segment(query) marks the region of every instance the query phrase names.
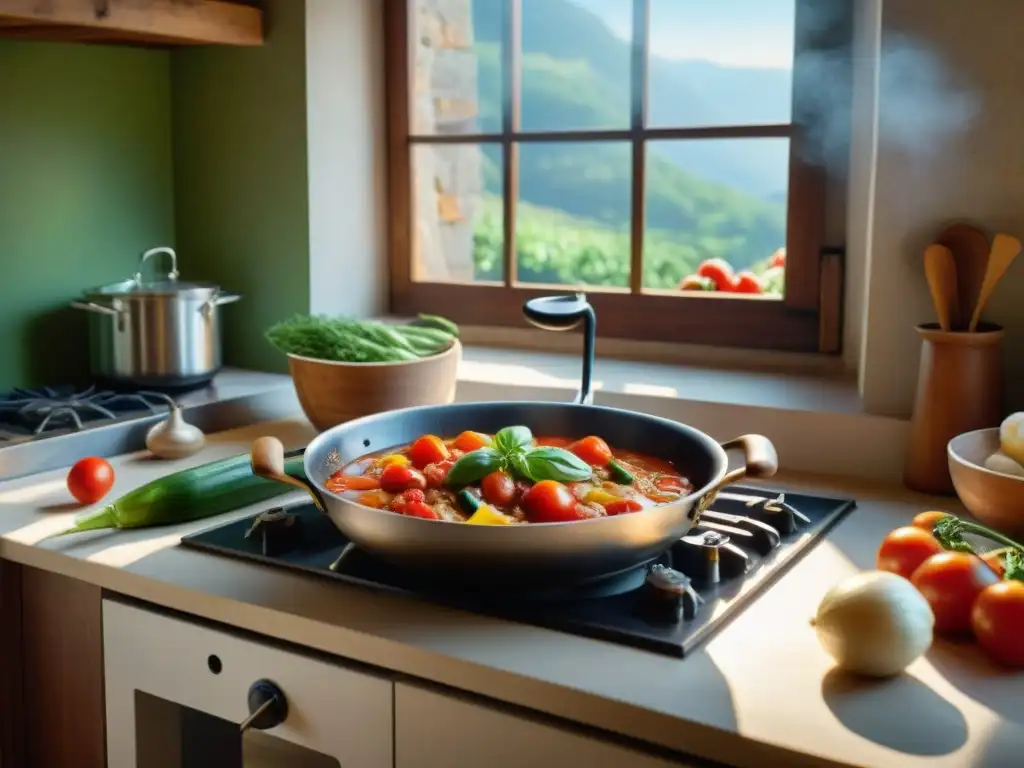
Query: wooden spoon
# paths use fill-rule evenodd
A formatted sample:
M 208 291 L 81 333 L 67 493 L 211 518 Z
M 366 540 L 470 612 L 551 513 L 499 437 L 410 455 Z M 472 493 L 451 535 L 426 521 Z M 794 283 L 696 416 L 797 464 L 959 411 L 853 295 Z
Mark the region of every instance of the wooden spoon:
M 297 487 L 309 494 L 320 511 L 325 511 L 325 506 L 319 492 L 310 484 L 303 480 L 287 474 L 285 470 L 284 446 L 278 438 L 266 435 L 255 440 L 250 448 L 250 461 L 253 474 L 271 480 Z
M 1022 249 L 1021 241 L 1015 237 L 1000 233 L 996 235 L 993 241 L 983 281 L 968 329 L 971 333 L 977 330 L 982 311 L 993 293 L 995 288 L 1013 261 Z
M 973 315 L 975 304 L 980 292 L 989 256 L 990 246 L 987 236 L 977 228 L 965 223 L 958 223 L 950 226 L 941 233 L 937 242 L 947 247 L 954 255 L 957 279 L 958 310 L 953 330 L 961 331 L 966 330 L 968 321 Z
M 948 332 L 959 325 L 959 310 L 956 266 L 953 255 L 949 248 L 938 244 L 931 244 L 926 248 L 924 256 L 926 277 L 941 330 Z

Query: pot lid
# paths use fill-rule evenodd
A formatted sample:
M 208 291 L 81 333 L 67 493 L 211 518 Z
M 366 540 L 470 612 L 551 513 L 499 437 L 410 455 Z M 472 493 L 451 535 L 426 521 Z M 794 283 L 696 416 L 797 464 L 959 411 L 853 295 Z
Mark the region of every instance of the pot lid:
M 221 292 L 219 286 L 211 283 L 192 282 L 164 279 L 164 280 L 136 282 L 134 278 L 89 289 L 86 294 L 110 297 L 124 297 L 169 296 L 174 295 L 204 297 Z
M 208 298 L 212 294 L 220 293 L 220 287 L 211 283 L 179 281 L 176 254 L 173 249 L 166 247 L 158 247 L 149 250 L 142 254 L 137 271 L 133 278 L 87 290 L 86 294 L 113 297 L 133 297 L 180 295 Z M 147 279 L 142 276 L 149 259 L 162 255 L 169 256 L 170 271 L 162 274 L 157 271 L 154 276 Z

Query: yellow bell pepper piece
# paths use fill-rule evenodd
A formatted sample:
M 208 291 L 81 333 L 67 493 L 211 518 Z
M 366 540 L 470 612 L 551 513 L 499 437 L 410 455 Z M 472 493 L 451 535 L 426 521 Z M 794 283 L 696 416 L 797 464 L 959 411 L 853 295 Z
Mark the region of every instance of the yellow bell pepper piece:
M 497 511 L 489 505 L 485 504 L 481 504 L 471 517 L 466 520 L 466 524 L 493 525 L 507 525 L 513 522 L 511 518 Z
M 383 457 L 378 460 L 378 464 L 383 467 L 391 465 L 406 466 L 410 465 L 410 460 L 405 456 L 401 454 L 391 454 Z
M 604 506 L 622 500 L 622 497 L 610 493 L 596 488 L 588 492 L 584 499 L 588 503 L 595 503 Z

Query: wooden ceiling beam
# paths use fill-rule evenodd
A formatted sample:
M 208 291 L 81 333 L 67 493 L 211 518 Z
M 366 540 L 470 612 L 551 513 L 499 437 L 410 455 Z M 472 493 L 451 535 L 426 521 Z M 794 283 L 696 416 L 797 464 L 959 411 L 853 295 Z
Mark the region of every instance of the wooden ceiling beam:
M 256 7 L 220 0 L 0 0 L 0 37 L 47 40 L 77 40 L 95 42 L 153 43 L 167 45 L 206 45 L 259 46 L 264 42 L 262 10 Z

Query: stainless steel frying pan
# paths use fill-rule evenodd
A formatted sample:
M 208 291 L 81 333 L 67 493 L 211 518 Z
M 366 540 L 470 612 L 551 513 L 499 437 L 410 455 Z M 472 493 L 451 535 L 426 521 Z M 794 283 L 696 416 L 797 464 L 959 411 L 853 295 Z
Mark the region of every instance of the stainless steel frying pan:
M 343 534 L 357 546 L 392 565 L 429 571 L 432 576 L 472 583 L 532 586 L 583 582 L 607 577 L 651 561 L 687 533 L 722 488 L 747 478 L 770 478 L 777 470 L 777 456 L 768 438 L 749 434 L 721 445 L 700 430 L 655 416 L 590 404 L 590 365 L 586 365 L 583 386 L 576 403 L 525 402 L 466 403 L 412 408 L 382 413 L 341 424 L 320 434 L 306 449 L 303 461 L 307 482 L 283 474 L 283 445 L 274 437 L 259 438 L 252 447 L 253 472 L 262 476 L 303 487 Z M 466 429 L 491 433 L 512 425 L 525 425 L 538 435 L 599 435 L 614 447 L 647 453 L 673 462 L 694 484 L 695 492 L 678 501 L 635 513 L 564 523 L 482 526 L 422 519 L 367 507 L 327 490 L 326 481 L 337 469 L 364 454 L 406 444 L 424 434 L 452 436 Z M 534 300 L 526 310 L 541 313 L 538 324 L 558 328 L 575 312 L 587 322 L 588 350 L 592 351 L 593 312 L 580 296 Z M 743 450 L 744 466 L 728 472 L 727 450 Z M 548 322 L 553 314 L 562 324 Z

